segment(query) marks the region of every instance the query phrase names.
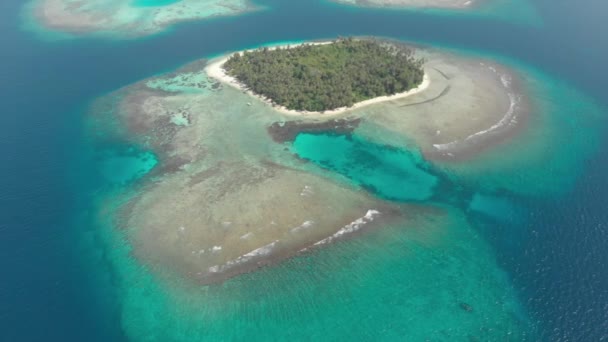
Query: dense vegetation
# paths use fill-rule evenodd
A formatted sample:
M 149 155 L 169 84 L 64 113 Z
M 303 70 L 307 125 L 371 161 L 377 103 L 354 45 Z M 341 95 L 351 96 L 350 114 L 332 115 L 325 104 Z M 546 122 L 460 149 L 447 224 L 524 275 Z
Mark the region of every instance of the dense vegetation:
M 255 93 L 266 97 L 274 103 L 293 110 L 322 111 L 351 106 L 357 102 L 380 96 L 396 94 L 416 87 L 422 82 L 424 74 L 421 60 L 414 58 L 412 50 L 406 48 L 373 40 L 360 40 L 347 38 L 337 40 L 331 44 L 319 45 L 304 44 L 299 46 L 273 49 L 263 48 L 231 56 L 224 66 L 228 74 L 234 77 Z

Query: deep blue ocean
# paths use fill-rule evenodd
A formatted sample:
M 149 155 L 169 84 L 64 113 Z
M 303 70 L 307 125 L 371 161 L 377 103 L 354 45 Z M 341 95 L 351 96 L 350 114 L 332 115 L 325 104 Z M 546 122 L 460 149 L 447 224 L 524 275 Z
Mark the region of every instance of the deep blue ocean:
M 166 33 L 148 38 L 126 41 L 91 39 L 45 41 L 19 29 L 22 1 L 6 0 L 0 3 L 0 96 L 3 105 L 0 115 L 0 271 L 0 341 L 119 341 L 124 339 L 113 293 L 93 289 L 97 283 L 75 247 L 74 236 L 91 228 L 77 224 L 92 210 L 90 200 L 102 185 L 92 163 L 84 158 L 83 121 L 87 106 L 94 98 L 148 76 L 172 69 L 194 59 L 274 41 L 331 38 L 340 35 L 375 35 L 480 50 L 516 59 L 563 79 L 594 98 L 604 109 L 608 108 L 608 72 L 605 65 L 608 60 L 608 2 L 600 0 L 531 0 L 544 24 L 535 26 L 521 25 L 504 20 L 380 10 L 361 10 L 327 4 L 316 0 L 283 1 L 277 0 L 258 0 L 272 9 L 242 16 L 183 24 Z M 496 224 L 491 228 L 480 228 L 482 234 L 492 245 L 500 264 L 510 275 L 523 303 L 542 327 L 541 336 L 548 341 L 608 341 L 608 174 L 608 142 L 603 138 L 597 154 L 584 165 L 584 172 L 573 189 L 556 199 L 526 200 L 521 215 L 527 218 L 520 224 Z M 552 153 L 561 153 L 558 144 Z

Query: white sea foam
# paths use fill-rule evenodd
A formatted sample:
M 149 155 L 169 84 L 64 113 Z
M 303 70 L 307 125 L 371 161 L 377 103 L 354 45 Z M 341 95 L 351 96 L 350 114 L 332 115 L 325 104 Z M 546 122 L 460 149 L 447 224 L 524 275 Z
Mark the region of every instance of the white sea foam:
M 300 196 L 310 196 L 314 194 L 312 187 L 311 187 L 307 185 L 306 184 L 300 194 Z
M 511 124 L 515 124 L 517 121 L 515 114 L 515 111 L 520 100 L 520 97 L 515 95 L 511 93 L 507 93 L 510 101 L 510 105 L 509 108 L 505 114 L 500 121 L 493 125 L 489 128 L 485 130 L 480 131 L 468 136 L 465 140 L 466 141 L 497 130 Z
M 502 74 L 500 77 L 501 82 L 505 88 L 509 88 L 510 87 L 512 82 L 512 78 L 510 75 L 506 74 Z
M 498 122 L 487 129 L 477 132 L 466 137 L 463 141 L 469 141 L 507 126 L 516 124 L 517 122 L 516 110 L 521 100 L 521 96 L 509 92 L 507 93 L 509 100 L 509 108 Z M 506 74 L 501 74 L 493 67 L 489 66 L 488 68 L 494 72 L 500 75 L 500 79 L 503 86 L 507 89 L 509 89 L 512 83 L 512 79 L 510 75 Z M 443 144 L 433 144 L 433 147 L 440 151 L 447 151 L 461 143 L 461 140 L 457 140 Z
M 254 234 L 251 232 L 249 232 L 245 234 L 240 237 L 240 239 L 246 240 L 247 239 L 251 238 Z
M 442 144 L 433 144 L 433 147 L 440 151 L 443 151 L 448 150 L 457 145 L 460 143 L 460 140 L 456 140 L 448 143 Z
M 304 222 L 300 225 L 291 229 L 290 231 L 293 233 L 296 233 L 300 231 L 305 230 L 313 226 L 315 222 L 310 220 Z
M 376 216 L 380 214 L 380 212 L 371 208 L 363 217 L 361 217 L 347 225 L 342 228 L 332 235 L 326 238 L 315 243 L 314 246 L 322 245 L 329 243 L 338 238 L 343 236 L 357 231 L 363 226 L 368 223 L 373 221 Z
M 250 261 L 255 258 L 269 255 L 280 240 L 276 240 L 271 243 L 251 251 L 233 260 L 229 261 L 222 265 L 216 265 L 208 268 L 209 273 L 216 273 L 225 271 L 233 267 Z

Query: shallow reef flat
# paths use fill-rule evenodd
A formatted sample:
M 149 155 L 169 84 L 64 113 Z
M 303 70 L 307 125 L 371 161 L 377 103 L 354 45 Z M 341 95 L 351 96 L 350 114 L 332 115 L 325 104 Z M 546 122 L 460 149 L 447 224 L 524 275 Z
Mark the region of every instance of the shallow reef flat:
M 166 272 L 150 277 L 147 267 L 143 267 L 133 258 L 129 248 L 121 248 L 120 243 L 111 245 L 109 255 L 116 268 L 120 287 L 122 328 L 133 341 L 243 340 L 253 336 L 267 341 L 286 336 L 295 341 L 305 341 L 310 339 L 335 340 L 366 337 L 373 339 L 397 340 L 404 335 L 416 340 L 474 340 L 486 341 L 503 340 L 536 341 L 526 312 L 521 307 L 505 273 L 498 267 L 491 249 L 468 224 L 467 220 L 458 210 L 428 206 L 409 209 L 406 221 L 397 221 L 367 232 L 364 237 L 349 239 L 290 258 L 279 264 L 235 277 L 216 285 L 196 286 Z M 116 237 L 115 231 L 108 226 L 108 235 Z
M 191 0 L 169 1 L 94 0 L 33 0 L 25 7 L 26 15 L 30 19 L 29 27 L 37 30 L 63 33 L 74 36 L 89 34 L 97 34 L 116 37 L 135 37 L 149 35 L 163 31 L 173 24 L 185 21 L 200 20 L 217 16 L 223 16 L 236 15 L 256 9 L 248 0 Z

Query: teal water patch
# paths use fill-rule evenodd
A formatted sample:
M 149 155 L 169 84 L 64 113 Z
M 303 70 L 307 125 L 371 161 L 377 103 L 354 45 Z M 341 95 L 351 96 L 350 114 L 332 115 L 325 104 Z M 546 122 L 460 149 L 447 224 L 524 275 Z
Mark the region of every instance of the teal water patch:
M 154 154 L 150 152 L 145 152 L 139 151 L 134 148 L 129 148 L 123 151 L 111 150 L 102 152 L 99 161 L 99 170 L 103 178 L 109 183 L 115 185 L 125 185 L 142 177 L 155 167 L 158 161 Z
M 297 136 L 293 144 L 294 152 L 300 157 L 346 177 L 355 183 L 385 198 L 393 200 L 414 200 L 421 201 L 431 197 L 438 182 L 437 178 L 424 169 L 425 165 L 420 154 L 412 151 L 408 151 L 374 143 L 355 136 L 324 134 L 312 134 L 302 133 Z
M 180 0 L 134 0 L 132 3 L 133 6 L 144 7 L 153 7 L 164 6 L 179 2 Z
M 490 218 L 503 222 L 519 222 L 521 215 L 521 209 L 516 206 L 511 200 L 505 197 L 476 193 L 473 197 L 468 208 L 472 212 L 481 214 Z

